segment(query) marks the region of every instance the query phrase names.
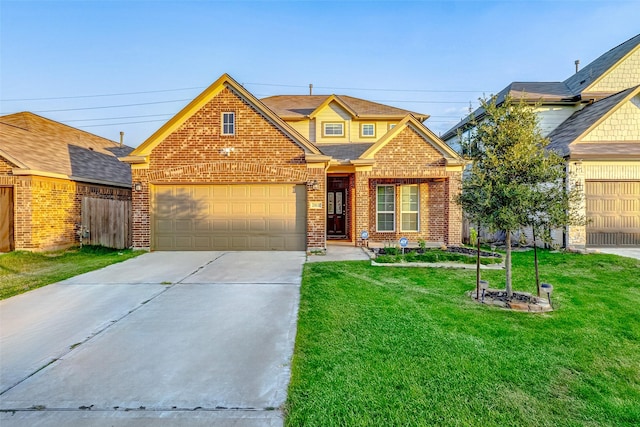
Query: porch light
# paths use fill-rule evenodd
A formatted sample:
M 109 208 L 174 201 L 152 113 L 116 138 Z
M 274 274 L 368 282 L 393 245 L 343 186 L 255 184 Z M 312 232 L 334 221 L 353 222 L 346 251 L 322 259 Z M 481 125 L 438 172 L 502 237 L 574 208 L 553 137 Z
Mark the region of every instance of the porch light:
M 308 182 L 307 185 L 310 190 L 315 191 L 319 190 L 320 188 L 319 182 L 316 180 L 312 180 Z
M 136 182 L 134 185 L 134 190 L 137 191 L 141 191 L 142 189 L 142 184 L 140 182 Z

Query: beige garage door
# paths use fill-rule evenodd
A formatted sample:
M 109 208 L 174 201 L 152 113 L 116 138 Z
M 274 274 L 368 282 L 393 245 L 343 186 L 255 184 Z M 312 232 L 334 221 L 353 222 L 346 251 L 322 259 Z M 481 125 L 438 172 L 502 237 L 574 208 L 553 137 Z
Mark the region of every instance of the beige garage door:
M 154 187 L 152 201 L 152 249 L 157 250 L 306 250 L 306 189 L 305 185 L 283 184 L 252 184 L 250 185 L 159 185 Z
M 587 225 L 587 245 L 592 247 L 601 246 L 635 246 L 640 245 L 640 182 L 636 181 L 586 181 L 586 199 L 587 217 L 590 221 Z

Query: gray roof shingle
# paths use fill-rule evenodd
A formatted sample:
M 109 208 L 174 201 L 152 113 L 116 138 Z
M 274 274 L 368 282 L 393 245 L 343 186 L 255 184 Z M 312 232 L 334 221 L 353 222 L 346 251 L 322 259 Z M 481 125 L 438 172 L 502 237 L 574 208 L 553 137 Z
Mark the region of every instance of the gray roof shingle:
M 17 163 L 21 169 L 60 174 L 79 180 L 101 181 L 120 186 L 131 186 L 131 170 L 129 165 L 117 159 L 127 155 L 134 149 L 127 146 L 121 146 L 115 142 L 98 136 L 28 112 L 23 112 L 0 117 L 0 154 Z
M 342 144 L 332 143 L 319 143 L 315 145 L 320 149 L 323 154 L 328 155 L 339 160 L 353 160 L 357 159 L 373 145 L 373 143 L 346 143 Z

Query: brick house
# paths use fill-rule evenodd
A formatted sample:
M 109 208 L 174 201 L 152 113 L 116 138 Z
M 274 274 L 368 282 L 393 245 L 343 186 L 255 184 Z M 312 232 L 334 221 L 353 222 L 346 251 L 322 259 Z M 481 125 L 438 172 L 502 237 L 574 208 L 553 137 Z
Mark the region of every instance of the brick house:
M 86 198 L 99 199 L 131 200 L 131 181 L 129 165 L 119 162 L 117 157 L 127 155 L 133 149 L 114 142 L 28 112 L 23 112 L 0 117 L 0 252 L 15 250 L 51 250 L 68 247 L 78 243 L 82 200 Z
M 458 192 L 463 163 L 459 155 L 421 123 L 428 117 L 400 109 L 346 96 L 280 96 L 259 100 L 225 73 L 123 160 L 131 164 L 133 187 L 133 247 L 163 250 L 324 250 L 328 239 L 362 246 L 362 232 L 367 231 L 370 242 L 396 241 L 403 236 L 414 242 L 420 239 L 454 245 L 461 242 L 461 212 L 453 200 Z
M 556 151 L 566 158 L 568 183 L 582 189 L 585 201 L 578 207 L 589 222 L 584 226 L 573 226 L 556 233 L 556 242 L 566 247 L 581 249 L 587 247 L 612 246 L 640 246 L 640 33 L 608 51 L 562 82 L 513 82 L 496 95 L 499 103 L 508 93 L 515 99 L 522 99 L 534 106 L 542 133 L 551 140 L 548 148 Z M 453 147 L 458 146 L 458 130 L 464 136 L 473 130 L 467 117 L 442 136 Z M 473 113 L 480 121 L 484 111 L 480 108 Z

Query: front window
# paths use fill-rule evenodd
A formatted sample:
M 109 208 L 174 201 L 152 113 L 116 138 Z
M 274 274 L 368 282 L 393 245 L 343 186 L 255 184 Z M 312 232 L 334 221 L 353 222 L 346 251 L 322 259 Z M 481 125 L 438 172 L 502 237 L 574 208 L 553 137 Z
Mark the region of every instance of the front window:
M 401 231 L 413 231 L 415 232 L 419 230 L 419 193 L 417 185 L 405 185 L 401 187 Z
M 395 186 L 391 185 L 381 185 L 377 187 L 377 231 L 395 231 Z
M 361 136 L 364 137 L 375 137 L 375 125 L 373 124 L 362 124 L 361 127 Z
M 328 122 L 323 124 L 323 136 L 328 137 L 340 137 L 344 136 L 344 123 L 338 122 Z
M 222 115 L 222 135 L 235 135 L 235 112 L 223 112 Z

